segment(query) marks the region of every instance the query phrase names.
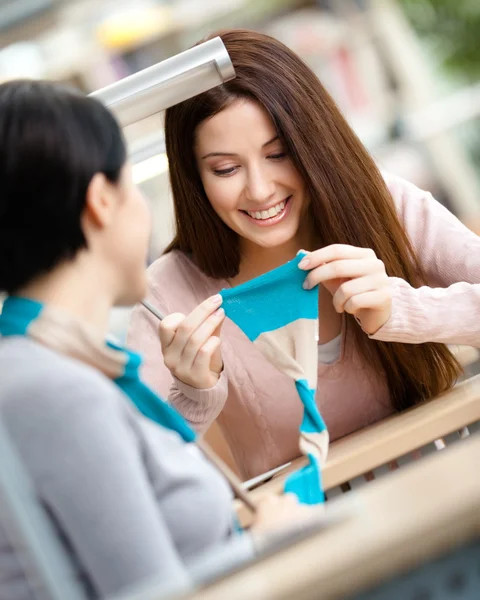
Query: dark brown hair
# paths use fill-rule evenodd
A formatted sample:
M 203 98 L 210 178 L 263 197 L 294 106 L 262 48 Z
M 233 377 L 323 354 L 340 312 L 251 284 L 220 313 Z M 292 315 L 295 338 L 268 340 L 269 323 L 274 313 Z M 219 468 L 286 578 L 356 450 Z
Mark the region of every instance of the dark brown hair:
M 165 133 L 176 219 L 176 236 L 167 250 L 177 249 L 187 254 L 204 273 L 213 278 L 228 278 L 238 274 L 240 258 L 237 234 L 225 225 L 212 208 L 202 186 L 194 155 L 194 137 L 198 125 L 222 110 L 238 98 L 252 99 L 264 107 L 270 116 L 309 192 L 311 217 L 322 246 L 339 243 L 372 249 L 384 263 L 389 276 L 401 278 L 415 287 L 425 284 L 425 277 L 408 238 L 399 221 L 391 195 L 376 165 L 316 76 L 298 56 L 277 40 L 254 31 L 228 30 L 210 36 L 220 35 L 232 60 L 236 73 L 236 79 L 166 110 Z M 349 314 L 347 324 L 364 359 L 385 373 L 393 404 L 398 411 L 423 399 L 432 397 L 452 386 L 462 369 L 445 345 L 436 343 L 412 344 L 378 342 L 369 339 Z

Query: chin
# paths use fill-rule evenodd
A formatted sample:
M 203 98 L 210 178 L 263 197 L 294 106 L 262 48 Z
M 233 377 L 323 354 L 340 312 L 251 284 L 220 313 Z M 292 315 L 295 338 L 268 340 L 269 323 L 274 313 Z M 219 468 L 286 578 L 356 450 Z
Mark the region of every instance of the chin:
M 295 233 L 292 232 L 291 234 L 287 234 L 266 236 L 259 237 L 255 239 L 250 239 L 253 243 L 262 248 L 268 249 L 279 248 L 283 246 L 292 242 L 296 238 Z

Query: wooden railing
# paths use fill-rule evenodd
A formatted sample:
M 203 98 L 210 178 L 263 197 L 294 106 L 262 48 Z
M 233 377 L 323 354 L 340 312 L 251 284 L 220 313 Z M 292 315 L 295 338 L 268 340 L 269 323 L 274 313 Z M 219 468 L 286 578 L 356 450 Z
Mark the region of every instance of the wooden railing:
M 394 415 L 365 429 L 354 433 L 331 444 L 328 459 L 323 471 L 323 480 L 327 498 L 331 498 L 341 493 L 354 489 L 387 473 L 396 470 L 407 462 L 415 461 L 429 453 L 443 450 L 447 446 L 468 437 L 473 432 L 480 428 L 480 375 L 460 383 L 454 388 L 435 399 L 417 406 L 402 413 Z M 300 458 L 292 462 L 290 467 L 274 478 L 252 492 L 253 498 L 258 498 L 265 494 L 282 492 L 285 479 L 289 473 L 304 465 L 304 458 Z M 238 502 L 237 509 L 240 520 L 245 526 L 249 523 L 250 513 Z
M 358 594 L 388 583 L 392 578 L 411 573 L 438 558 L 468 549 L 472 542 L 480 553 L 480 375 L 459 384 L 453 389 L 437 398 L 357 432 L 332 444 L 327 464 L 323 471 L 328 511 L 342 506 L 345 517 L 299 541 L 270 554 L 190 594 L 174 597 L 183 600 L 242 600 L 248 598 L 259 600 L 353 600 Z M 303 459 L 298 459 L 284 472 L 252 492 L 254 498 L 269 493 L 281 493 L 287 473 L 303 465 Z M 166 596 L 150 591 L 147 600 L 164 600 Z M 239 506 L 239 514 L 248 522 L 248 514 Z M 390 476 L 378 477 L 387 472 Z
M 292 600 L 343 599 L 424 563 L 473 540 L 480 540 L 480 435 L 473 435 L 470 439 L 443 453 L 437 453 L 372 485 L 368 485 L 351 496 L 359 507 L 348 519 L 291 547 L 265 559 L 198 592 L 192 597 L 196 600 L 243 600 L 248 597 L 257 600 Z

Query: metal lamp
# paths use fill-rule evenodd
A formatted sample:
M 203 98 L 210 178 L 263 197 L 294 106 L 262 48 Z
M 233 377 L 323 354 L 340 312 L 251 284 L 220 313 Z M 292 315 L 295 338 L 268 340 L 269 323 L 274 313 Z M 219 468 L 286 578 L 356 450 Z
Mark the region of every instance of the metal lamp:
M 101 101 L 115 114 L 122 127 L 126 126 L 162 111 L 171 106 L 210 89 L 234 78 L 235 71 L 227 51 L 219 36 L 190 49 L 95 92 L 90 95 Z

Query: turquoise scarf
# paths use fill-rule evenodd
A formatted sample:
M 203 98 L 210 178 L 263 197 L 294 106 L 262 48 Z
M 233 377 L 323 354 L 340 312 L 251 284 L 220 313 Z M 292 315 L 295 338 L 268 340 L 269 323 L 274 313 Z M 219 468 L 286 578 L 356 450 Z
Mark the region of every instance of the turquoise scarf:
M 294 493 L 303 504 L 316 504 L 324 502 L 321 467 L 325 464 L 329 440 L 327 428 L 316 404 L 315 395 L 317 385 L 318 363 L 318 307 L 319 297 L 318 286 L 310 290 L 304 290 L 302 286 L 306 273 L 297 267 L 305 254 L 300 252 L 295 259 L 250 281 L 231 289 L 222 290 L 223 304 L 226 314 L 245 334 L 273 365 L 294 380 L 299 399 L 303 406 L 303 417 L 299 430 L 299 449 L 307 457 L 310 464 L 290 475 L 285 484 L 284 491 Z
M 111 342 L 100 341 L 76 321 L 58 311 L 33 300 L 17 297 L 10 297 L 5 301 L 0 318 L 0 336 L 27 336 L 52 349 L 87 363 L 96 368 L 112 379 L 117 386 L 128 396 L 141 413 L 162 426 L 178 433 L 185 442 L 196 441 L 196 434 L 178 412 L 141 381 L 139 374 L 142 359 L 139 355 Z

